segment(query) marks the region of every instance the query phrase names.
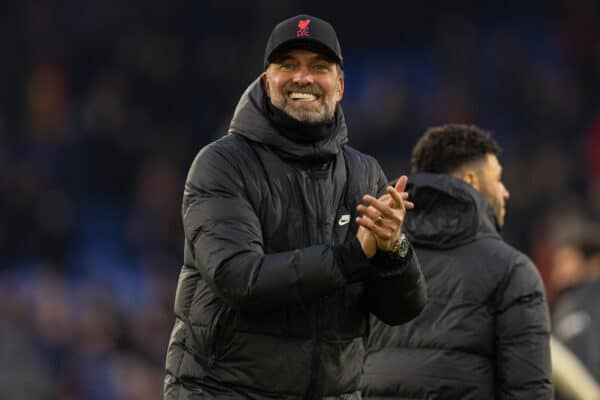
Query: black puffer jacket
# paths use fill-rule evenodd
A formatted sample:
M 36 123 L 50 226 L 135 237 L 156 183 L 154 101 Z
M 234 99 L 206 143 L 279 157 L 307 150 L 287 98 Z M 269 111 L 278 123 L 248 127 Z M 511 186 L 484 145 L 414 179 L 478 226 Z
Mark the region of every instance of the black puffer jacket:
M 165 399 L 276 399 L 359 398 L 360 379 L 370 311 L 388 323 L 400 323 L 417 315 L 425 304 L 424 281 L 415 257 L 410 254 L 401 265 L 382 258 L 376 266 L 364 256 L 356 239 L 355 208 L 364 193 L 380 194 L 384 189 L 387 180 L 375 160 L 347 146 L 346 128 L 340 107 L 336 112 L 333 134 L 315 143 L 302 144 L 282 135 L 275 129 L 263 89 L 257 79 L 241 98 L 230 127 L 230 134 L 205 147 L 197 156 L 188 174 L 183 203 L 183 220 L 185 232 L 185 258 L 178 285 L 175 302 L 175 322 L 166 359 Z
M 407 215 L 405 228 L 417 254 L 427 283 L 428 303 L 422 313 L 412 321 L 402 326 L 390 327 L 376 323 L 369 339 L 369 352 L 365 365 L 365 399 L 476 399 L 481 400 L 504 399 L 553 399 L 549 342 L 549 317 L 543 286 L 536 268 L 527 257 L 504 242 L 498 234 L 492 210 L 487 201 L 469 185 L 448 175 L 419 174 L 409 178 L 409 189 L 416 208 Z

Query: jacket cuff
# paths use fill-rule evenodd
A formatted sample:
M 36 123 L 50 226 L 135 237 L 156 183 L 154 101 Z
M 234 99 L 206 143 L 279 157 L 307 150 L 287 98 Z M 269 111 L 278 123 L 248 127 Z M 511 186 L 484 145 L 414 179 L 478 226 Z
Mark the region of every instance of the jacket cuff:
M 373 264 L 378 273 L 383 273 L 390 272 L 397 273 L 404 269 L 411 261 L 414 255 L 414 252 L 411 245 L 408 251 L 404 257 L 399 258 L 388 252 L 378 251 L 372 259 Z
M 351 283 L 354 282 L 363 281 L 368 278 L 373 269 L 373 265 L 368 257 L 364 253 L 358 239 L 354 236 L 351 240 L 343 244 L 335 246 L 335 254 L 336 260 L 346 280 Z

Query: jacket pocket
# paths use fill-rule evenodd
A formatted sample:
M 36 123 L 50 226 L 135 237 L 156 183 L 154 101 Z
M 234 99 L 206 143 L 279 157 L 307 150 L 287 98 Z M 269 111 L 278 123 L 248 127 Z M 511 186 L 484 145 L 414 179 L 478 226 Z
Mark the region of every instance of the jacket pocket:
M 227 340 L 226 332 L 229 330 L 230 326 L 231 318 L 233 314 L 233 310 L 228 305 L 224 304 L 218 310 L 209 327 L 208 341 L 209 343 L 209 355 L 207 363 L 208 368 L 212 367 L 222 354 Z

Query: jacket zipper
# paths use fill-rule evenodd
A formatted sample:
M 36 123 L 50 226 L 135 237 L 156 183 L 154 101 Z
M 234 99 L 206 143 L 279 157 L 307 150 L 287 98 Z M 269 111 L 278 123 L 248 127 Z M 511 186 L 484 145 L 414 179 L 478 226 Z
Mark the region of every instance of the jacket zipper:
M 309 388 L 306 393 L 305 398 L 307 400 L 311 400 L 320 397 L 318 392 L 320 372 L 321 372 L 321 360 L 322 346 L 319 334 L 321 328 L 321 324 L 320 322 L 323 311 L 323 304 L 318 302 L 318 306 L 313 325 L 313 350 L 311 366 L 311 374 L 309 384 Z
M 317 393 L 317 389 L 319 385 L 319 378 L 321 370 L 321 362 L 320 358 L 322 350 L 319 334 L 321 327 L 320 319 L 323 312 L 323 305 L 321 301 L 319 301 L 314 310 L 312 339 L 313 341 L 313 347 L 311 365 L 311 371 L 308 389 L 304 397 L 306 400 L 313 399 Z M 319 207 L 315 207 L 315 214 L 316 221 L 314 233 L 316 241 L 320 243 L 323 236 L 324 236 L 320 228 L 321 224 L 322 211 Z M 314 204 L 320 205 L 321 203 L 317 197 L 316 188 L 312 190 Z

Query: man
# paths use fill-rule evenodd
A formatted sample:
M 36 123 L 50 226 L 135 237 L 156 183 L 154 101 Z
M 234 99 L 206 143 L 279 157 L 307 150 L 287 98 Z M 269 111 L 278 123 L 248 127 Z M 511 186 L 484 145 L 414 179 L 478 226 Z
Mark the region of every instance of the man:
M 428 304 L 419 316 L 405 325 L 392 328 L 376 323 L 369 339 L 369 352 L 365 365 L 365 398 L 430 399 L 553 399 L 549 343 L 549 318 L 543 285 L 535 266 L 526 256 L 502 241 L 499 232 L 505 217 L 505 202 L 510 196 L 501 179 L 502 168 L 498 160 L 499 147 L 489 134 L 475 126 L 454 124 L 430 128 L 417 143 L 412 153 L 411 168 L 416 175 L 409 177 L 408 191 L 416 207 L 407 215 L 404 228 L 418 256 L 427 285 Z
M 360 381 L 370 312 L 388 324 L 399 324 L 416 316 L 425 305 L 425 291 L 420 268 L 407 241 L 400 238 L 406 208 L 413 206 L 404 192 L 405 176 L 392 188 L 375 160 L 349 147 L 345 122 L 339 102 L 344 92 L 343 62 L 335 30 L 327 22 L 305 14 L 284 20 L 274 28 L 265 50 L 265 71 L 242 95 L 229 128 L 229 134 L 201 150 L 191 166 L 185 187 L 182 212 L 185 235 L 184 265 L 181 271 L 175 301 L 175 323 L 170 340 L 166 362 L 165 399 L 217 398 L 222 399 L 360 399 Z

